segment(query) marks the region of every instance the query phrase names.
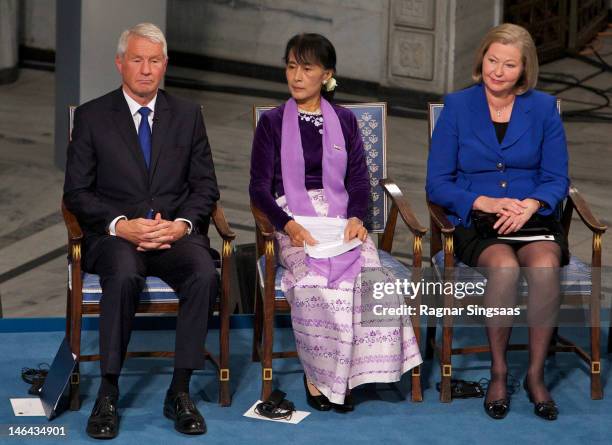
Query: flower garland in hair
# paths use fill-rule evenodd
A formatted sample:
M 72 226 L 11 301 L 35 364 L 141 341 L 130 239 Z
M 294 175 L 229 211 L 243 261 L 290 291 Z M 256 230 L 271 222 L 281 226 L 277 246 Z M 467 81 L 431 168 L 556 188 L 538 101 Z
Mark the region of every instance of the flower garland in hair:
M 331 78 L 323 82 L 325 89 L 327 92 L 331 92 L 335 90 L 336 86 L 338 86 L 338 84 L 335 78 L 333 77 L 331 77 Z

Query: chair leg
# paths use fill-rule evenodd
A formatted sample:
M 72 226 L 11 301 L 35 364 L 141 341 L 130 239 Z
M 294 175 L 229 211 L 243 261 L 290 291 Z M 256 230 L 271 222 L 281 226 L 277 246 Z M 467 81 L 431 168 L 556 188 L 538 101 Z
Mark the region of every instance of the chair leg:
M 608 354 L 612 353 L 612 324 L 611 324 L 608 331 L 608 337 L 607 350 Z M 612 310 L 611 311 L 612 313 Z
M 227 362 L 227 358 L 223 357 L 220 357 L 220 363 L 222 367 L 219 371 L 219 405 L 224 406 L 231 406 L 232 402 L 232 396 L 230 390 L 230 379 L 229 367 L 226 362 Z
M 259 349 L 262 343 L 263 307 L 262 296 L 259 287 L 259 282 L 257 279 L 256 285 L 257 289 L 255 294 L 254 317 L 253 333 L 252 354 L 252 362 L 260 362 L 261 358 L 259 355 Z
M 69 340 L 72 353 L 75 354 L 77 362 L 70 380 L 69 401 L 70 399 L 70 410 L 79 411 L 81 403 L 80 398 L 80 353 L 81 339 L 82 317 L 82 286 L 80 272 L 80 268 L 77 268 L 77 273 L 73 273 L 73 287 L 70 299 L 70 326 L 69 330 L 70 334 Z
M 421 375 L 421 364 L 412 369 L 411 376 L 411 380 L 412 402 L 423 402 Z M 417 344 L 420 350 L 421 342 L 421 335 L 420 316 L 416 315 L 418 316 L 411 317 L 411 320 Z M 421 299 L 420 295 L 415 299 L 416 307 L 420 307 Z M 418 274 L 414 274 L 415 278 L 419 278 Z
M 601 382 L 601 362 L 600 339 L 600 311 L 601 307 L 599 286 L 595 285 L 591 296 L 590 307 L 591 359 L 591 398 L 594 400 L 599 400 L 603 398 L 603 394 Z M 599 281 L 594 281 L 594 285 L 600 283 Z M 600 277 L 596 276 L 595 279 L 600 280 Z
M 69 406 L 70 410 L 75 411 L 81 410 L 80 409 L 81 404 L 80 399 L 80 376 L 79 363 L 77 363 L 74 370 L 70 380 L 69 399 Z
M 223 407 L 227 407 L 231 406 L 231 399 L 230 384 L 229 380 L 224 381 L 219 381 L 219 404 Z
M 441 369 L 441 377 L 440 400 L 442 402 L 447 403 L 452 401 L 451 392 L 452 364 L 451 366 L 452 337 L 453 327 L 444 325 L 443 329 L 442 350 L 440 359 Z
M 68 288 L 67 291 L 66 324 L 65 337 L 71 346 L 72 345 L 72 293 L 70 288 Z M 78 385 L 73 384 L 73 378 L 71 375 L 69 391 L 70 410 L 79 410 L 79 390 Z M 78 363 L 75 368 L 75 372 L 79 373 L 78 372 Z M 74 351 L 72 348 L 72 346 L 70 350 Z
M 600 350 L 599 346 L 600 340 L 600 326 L 592 326 L 591 330 L 591 398 L 594 400 L 599 400 L 603 399 L 603 393 L 601 381 L 601 371 Z
M 597 266 L 592 268 L 592 285 L 590 303 L 591 349 L 591 398 L 594 400 L 599 400 L 603 398 L 603 393 L 601 381 L 601 351 L 600 347 L 601 321 L 601 257 L 594 250 L 592 265 Z
M 271 311 L 269 308 L 265 308 L 265 314 L 263 322 L 263 355 L 261 363 L 262 363 L 262 385 L 261 400 L 267 400 L 272 392 L 272 360 L 273 338 L 274 306 L 272 305 Z
M 421 364 L 412 369 L 411 379 L 412 395 L 412 402 L 422 402 L 423 400 L 422 388 L 421 375 Z
M 231 295 L 229 289 L 230 283 L 230 279 L 227 268 L 222 268 L 222 283 L 223 283 L 220 306 L 220 332 L 219 377 L 219 404 L 224 407 L 231 406 L 230 379 L 229 359 L 230 321 L 230 311 L 229 307 Z M 225 258 L 224 263 L 228 260 Z
M 77 411 L 80 409 L 80 397 L 79 384 L 80 382 L 79 365 L 78 362 L 70 379 L 69 394 L 69 402 L 70 410 Z M 68 288 L 67 293 L 66 329 L 65 336 L 71 346 L 71 349 L 74 353 L 72 334 L 72 297 L 71 290 Z
M 263 325 L 262 364 L 262 385 L 261 400 L 267 400 L 272 392 L 273 379 L 272 372 L 272 363 L 274 332 L 273 334 L 275 311 L 275 290 L 274 286 L 275 272 L 275 266 L 273 262 L 274 258 L 266 258 L 266 279 L 262 305 L 263 309 Z
M 77 326 L 73 326 L 71 346 L 72 351 L 77 357 L 77 362 L 71 376 L 70 383 L 69 397 L 70 405 L 70 410 L 74 411 L 78 411 L 81 405 L 80 396 L 80 348 L 81 326 L 81 319 L 79 315 L 79 320 L 74 323 L 79 325 Z

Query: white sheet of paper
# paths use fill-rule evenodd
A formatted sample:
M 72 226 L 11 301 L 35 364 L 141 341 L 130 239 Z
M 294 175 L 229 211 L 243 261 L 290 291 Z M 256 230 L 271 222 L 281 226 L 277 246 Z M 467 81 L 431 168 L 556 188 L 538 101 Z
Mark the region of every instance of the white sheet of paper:
M 45 416 L 45 412 L 40 398 L 11 398 L 10 400 L 15 416 Z
M 527 242 L 536 241 L 550 240 L 554 241 L 554 239 L 555 239 L 553 235 L 535 235 L 533 236 L 500 236 L 496 237 L 499 239 L 506 240 L 511 240 Z
M 280 423 L 297 424 L 300 422 L 310 414 L 310 412 L 302 411 L 296 411 L 292 413 L 291 419 L 270 419 L 259 415 L 255 412 L 255 408 L 257 404 L 262 402 L 259 400 L 253 404 L 243 415 L 245 417 L 261 420 L 265 420 Z
M 314 246 L 305 244 L 305 252 L 312 258 L 328 258 L 340 255 L 362 244 L 358 237 L 346 243 L 344 241 L 344 231 L 347 223 L 347 219 L 322 217 L 294 216 L 295 221 L 307 229 L 318 243 Z

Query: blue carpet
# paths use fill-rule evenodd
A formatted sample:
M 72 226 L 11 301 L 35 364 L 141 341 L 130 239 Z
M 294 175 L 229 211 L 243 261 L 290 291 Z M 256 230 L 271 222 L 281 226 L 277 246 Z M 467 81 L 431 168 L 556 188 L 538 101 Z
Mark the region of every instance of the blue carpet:
M 348 414 L 314 412 L 299 425 L 284 425 L 244 418 L 243 414 L 259 396 L 261 367 L 250 361 L 251 329 L 233 329 L 231 339 L 231 362 L 233 402 L 229 409 L 217 406 L 217 386 L 212 368 L 196 373 L 192 381 L 192 391 L 208 425 L 208 433 L 202 437 L 184 437 L 174 431 L 170 421 L 162 416 L 163 397 L 172 375 L 171 361 L 166 359 L 129 359 L 120 382 L 122 396 L 120 401 L 121 429 L 115 444 L 165 444 L 202 442 L 212 444 L 282 443 L 290 440 L 292 445 L 326 443 L 332 439 L 335 445 L 369 443 L 393 444 L 404 443 L 427 444 L 437 443 L 454 444 L 494 443 L 499 444 L 537 443 L 542 444 L 610 443 L 612 439 L 612 395 L 601 401 L 590 400 L 587 367 L 573 354 L 559 354 L 547 364 L 547 377 L 560 410 L 559 421 L 547 422 L 535 417 L 522 388 L 513 396 L 511 410 L 506 420 L 495 421 L 487 417 L 482 410 L 482 399 L 456 400 L 448 404 L 439 403 L 435 383 L 439 378 L 438 366 L 424 365 L 425 390 L 423 403 L 410 403 L 408 375 L 397 385 L 366 385 L 355 390 L 356 410 Z M 20 369 L 51 361 L 64 334 L 57 332 L 4 332 L 1 336 L 0 374 L 1 384 L 0 424 L 49 424 L 44 417 L 13 417 L 9 397 L 26 397 L 27 386 L 20 378 Z M 67 427 L 67 440 L 42 438 L 28 440 L 0 437 L 0 443 L 98 443 L 85 434 L 85 424 L 92 407 L 99 382 L 97 363 L 84 363 L 82 367 L 82 409 L 77 412 L 65 411 L 52 421 L 51 425 Z M 287 393 L 299 409 L 308 410 L 303 389 L 301 368 L 297 359 L 274 361 L 275 384 Z M 486 355 L 453 358 L 454 377 L 474 380 L 488 376 Z M 173 349 L 173 331 L 138 331 L 133 334 L 131 347 L 142 350 L 146 344 Z M 512 374 L 519 379 L 524 376 L 527 356 L 525 352 L 511 352 L 509 358 Z M 485 341 L 483 330 L 463 328 L 456 333 L 456 341 Z M 97 332 L 84 331 L 84 352 L 95 350 L 97 343 Z M 286 329 L 277 331 L 277 347 L 292 346 L 291 331 Z M 217 343 L 217 331 L 211 331 L 207 342 L 213 352 Z M 609 360 L 606 355 L 602 365 L 604 386 L 608 378 Z M 518 330 L 512 340 L 520 340 L 524 330 Z M 575 333 L 567 330 L 562 333 L 568 337 Z M 583 344 L 588 345 L 586 335 L 582 335 Z

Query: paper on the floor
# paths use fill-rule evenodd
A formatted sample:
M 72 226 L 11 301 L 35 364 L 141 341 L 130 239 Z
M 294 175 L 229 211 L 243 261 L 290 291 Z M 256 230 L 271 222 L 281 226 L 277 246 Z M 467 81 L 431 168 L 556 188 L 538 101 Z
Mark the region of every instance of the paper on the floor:
M 15 416 L 45 416 L 45 412 L 40 398 L 36 397 L 37 398 L 11 398 L 10 400 Z
M 302 411 L 294 411 L 290 419 L 271 419 L 261 416 L 255 412 L 255 408 L 257 404 L 262 402 L 258 400 L 242 415 L 245 417 L 261 420 L 265 420 L 269 421 L 282 423 L 297 424 L 300 422 L 310 414 L 310 412 Z
M 312 245 L 305 244 L 305 252 L 312 258 L 328 258 L 340 255 L 362 244 L 358 237 L 346 243 L 344 241 L 344 230 L 347 223 L 347 219 L 323 217 L 294 216 L 295 221 L 301 225 L 309 231 L 314 239 L 318 241 L 318 244 Z

